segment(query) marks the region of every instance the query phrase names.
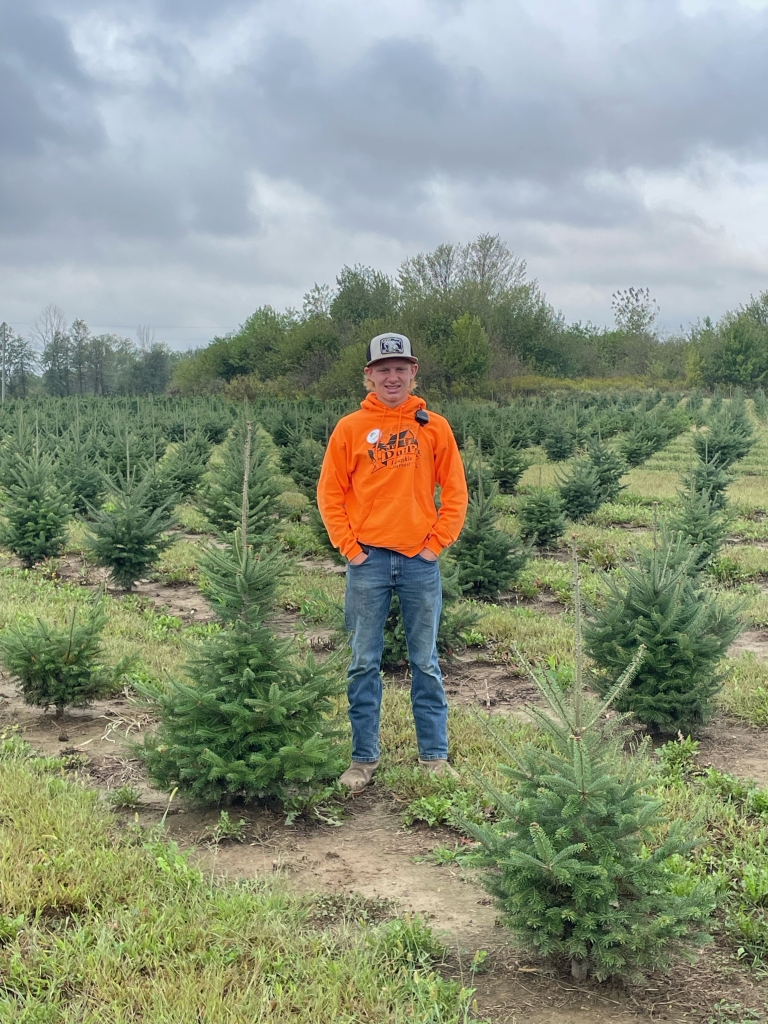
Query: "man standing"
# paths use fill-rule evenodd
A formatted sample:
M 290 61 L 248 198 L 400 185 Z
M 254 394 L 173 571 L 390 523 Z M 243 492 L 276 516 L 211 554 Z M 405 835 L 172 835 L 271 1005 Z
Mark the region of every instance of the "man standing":
M 370 341 L 365 371 L 367 395 L 360 410 L 341 419 L 330 438 L 318 485 L 318 505 L 332 543 L 348 560 L 345 608 L 346 625 L 351 635 L 352 656 L 348 674 L 349 713 L 352 729 L 352 764 L 339 780 L 356 794 L 368 785 L 380 761 L 379 729 L 382 688 L 380 668 L 384 642 L 384 629 L 393 593 L 400 599 L 412 677 L 411 697 L 421 765 L 440 775 L 448 769 L 447 705 L 438 660 L 436 638 L 443 603 L 438 554 L 457 539 L 464 522 L 468 498 L 462 461 L 448 421 L 427 409 L 425 401 L 411 394 L 418 365 L 407 336 L 383 333 Z M 438 513 L 434 499 L 436 483 L 441 486 L 441 507 Z

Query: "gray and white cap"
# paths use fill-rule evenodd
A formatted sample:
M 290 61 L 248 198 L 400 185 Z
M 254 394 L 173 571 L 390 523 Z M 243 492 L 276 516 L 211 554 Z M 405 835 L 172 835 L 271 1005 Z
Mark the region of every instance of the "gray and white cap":
M 415 363 L 417 359 L 413 354 L 410 339 L 404 335 L 395 333 L 384 333 L 373 338 L 369 343 L 367 351 L 367 361 L 366 366 L 370 366 L 374 363 L 384 359 L 399 358 Z

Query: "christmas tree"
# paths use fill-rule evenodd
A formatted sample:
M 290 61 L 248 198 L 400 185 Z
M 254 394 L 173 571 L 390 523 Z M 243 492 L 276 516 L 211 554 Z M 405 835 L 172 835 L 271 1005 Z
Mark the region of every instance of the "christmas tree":
M 564 513 L 572 520 L 578 521 L 584 518 L 599 507 L 602 502 L 602 491 L 597 470 L 590 460 L 582 458 L 575 461 L 572 466 L 569 474 L 561 478 L 558 489 Z
M 525 499 L 518 508 L 518 518 L 520 525 L 520 535 L 523 541 L 532 543 L 542 548 L 549 547 L 563 535 L 565 524 L 561 500 L 558 494 L 547 491 L 540 487 Z
M 493 824 L 462 823 L 465 830 L 482 844 L 481 862 L 491 869 L 485 883 L 518 939 L 546 957 L 567 961 L 576 980 L 623 975 L 638 981 L 642 969 L 666 968 L 675 954 L 707 938 L 704 928 L 716 904 L 713 885 L 687 880 L 684 886 L 675 862 L 695 845 L 681 822 L 669 825 L 662 813 L 662 801 L 653 795 L 654 781 L 643 752 L 626 757 L 621 753 L 627 730 L 606 725 L 602 714 L 627 691 L 644 662 L 644 651 L 634 648 L 619 680 L 611 683 L 602 703 L 586 697 L 580 630 L 580 596 L 577 574 L 575 583 L 576 643 L 576 678 L 567 696 L 553 680 L 534 673 L 517 652 L 546 705 L 528 708 L 542 738 L 512 750 L 497 737 L 511 761 L 500 769 L 510 784 L 502 789 L 486 782 L 485 787 L 495 811 Z
M 718 665 L 741 629 L 737 609 L 707 589 L 693 565 L 696 556 L 686 539 L 679 534 L 663 533 L 660 537 L 654 532 L 654 545 L 637 553 L 633 562 L 607 578 L 605 598 L 601 606 L 591 609 L 585 632 L 586 649 L 600 670 L 596 680 L 600 692 L 607 693 L 617 675 L 629 666 L 640 643 L 646 646 L 646 657 L 632 680 L 616 700 L 617 710 L 630 712 L 656 732 L 690 731 L 709 719 L 713 699 L 721 687 L 725 674 Z
M 601 503 L 615 501 L 622 488 L 620 482 L 621 478 L 626 470 L 626 466 L 620 456 L 600 440 L 596 439 L 591 441 L 588 446 L 588 459 L 596 471 L 601 499 Z
M 501 435 L 496 438 L 490 465 L 492 475 L 498 486 L 500 493 L 514 495 L 521 477 L 530 463 L 521 450 L 508 435 Z
M 721 408 L 715 414 L 708 417 L 706 432 L 697 432 L 694 437 L 694 446 L 699 457 L 705 461 L 715 461 L 721 470 L 728 470 L 734 462 L 744 457 L 750 450 L 755 442 L 752 427 L 745 409 L 738 405 L 734 408 Z
M 459 587 L 467 596 L 491 600 L 517 580 L 528 559 L 528 551 L 513 537 L 498 528 L 499 513 L 492 503 L 498 492 L 495 483 L 488 495 L 484 493 L 482 476 L 478 474 L 478 485 L 470 498 L 463 530 L 453 547 L 453 557 L 457 565 Z
M 704 458 L 699 458 L 683 478 L 683 482 L 687 490 L 693 489 L 697 494 L 704 495 L 712 508 L 724 510 L 727 506 L 728 500 L 726 493 L 728 486 L 735 478 L 719 465 L 719 457 L 710 458 L 707 446 L 705 444 Z
M 57 718 L 61 718 L 67 706 L 79 707 L 89 704 L 94 699 L 114 691 L 133 661 L 131 657 L 123 658 L 113 670 L 106 670 L 102 663 L 101 634 L 107 620 L 103 608 L 96 606 L 78 623 L 78 608 L 72 608 L 69 624 L 62 629 L 39 620 L 32 622 L 20 621 L 0 633 L 0 660 L 7 671 L 19 679 L 24 700 L 28 704 L 42 707 L 55 706 Z
M 28 569 L 36 562 L 60 554 L 66 535 L 66 527 L 71 515 L 69 503 L 57 484 L 51 457 L 40 453 L 37 445 L 28 456 L 18 454 L 3 466 L 3 495 L 2 512 L 5 519 L 0 535 L 3 544 L 19 557 Z
M 146 738 L 142 753 L 154 783 L 169 789 L 177 786 L 199 802 L 215 803 L 271 797 L 283 802 L 305 800 L 310 805 L 313 793 L 323 781 L 334 778 L 343 766 L 332 721 L 334 698 L 344 687 L 332 665 L 319 666 L 310 658 L 298 664 L 292 642 L 279 641 L 263 622 L 272 605 L 276 586 L 288 570 L 284 557 L 271 548 L 256 550 L 249 544 L 248 475 L 245 471 L 240 526 L 223 549 L 211 547 L 200 563 L 205 592 L 225 626 L 219 634 L 205 641 L 187 668 L 188 680 L 174 680 L 161 686 L 142 685 L 141 690 L 157 708 L 160 718 L 159 730 Z M 250 465 L 247 437 L 244 465 Z
M 92 520 L 86 548 L 96 564 L 110 569 L 115 583 L 125 590 L 131 590 L 135 582 L 142 577 L 159 556 L 173 541 L 165 533 L 175 525 L 174 519 L 166 514 L 165 506 L 151 508 L 150 489 L 153 477 L 149 474 L 137 484 L 134 472 L 129 467 L 127 476 L 117 473 L 117 482 L 109 481 L 110 491 L 106 504 L 101 509 L 91 508 Z
M 702 572 L 717 556 L 728 533 L 728 519 L 722 510 L 712 503 L 708 493 L 699 493 L 692 484 L 688 489 L 680 494 L 680 505 L 669 518 L 668 523 L 670 530 L 680 533 L 695 550 L 691 562 L 692 569 Z
M 246 427 L 242 421 L 232 432 L 209 466 L 208 479 L 201 492 L 201 507 L 208 520 L 223 534 L 231 533 L 239 525 L 242 481 L 244 477 L 244 443 Z M 249 518 L 253 538 L 259 538 L 274 526 L 280 507 L 277 499 L 283 488 L 274 465 L 275 454 L 270 450 L 270 442 L 263 432 L 257 432 L 251 442 L 248 467 L 249 493 Z

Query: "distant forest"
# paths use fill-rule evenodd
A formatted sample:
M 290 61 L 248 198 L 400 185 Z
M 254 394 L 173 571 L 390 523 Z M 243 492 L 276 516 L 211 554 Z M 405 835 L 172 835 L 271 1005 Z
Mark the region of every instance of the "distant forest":
M 714 323 L 707 317 L 677 335 L 661 336 L 657 324 L 659 309 L 648 289 L 631 287 L 612 295 L 613 328 L 598 327 L 590 323 L 570 323 L 548 303 L 538 283 L 527 278 L 526 267 L 497 235 L 484 234 L 466 245 L 447 244 L 404 261 L 395 277 L 365 266 L 343 267 L 333 287 L 316 285 L 305 296 L 302 309 L 279 312 L 267 305 L 257 309 L 237 330 L 191 353 L 171 353 L 141 330 L 138 343 L 108 335 L 92 336 L 82 319 L 68 325 L 59 309 L 49 306 L 36 326 L 36 345 L 8 330 L 6 367 L 7 393 L 12 398 L 42 392 L 50 395 L 167 393 L 184 396 L 218 394 L 233 398 L 351 397 L 360 394 L 366 346 L 371 337 L 386 330 L 408 334 L 420 361 L 419 386 L 429 394 L 457 397 L 499 397 L 527 388 L 534 390 L 569 380 L 586 386 L 594 380 L 713 388 L 718 385 L 760 386 L 768 383 L 768 289 Z

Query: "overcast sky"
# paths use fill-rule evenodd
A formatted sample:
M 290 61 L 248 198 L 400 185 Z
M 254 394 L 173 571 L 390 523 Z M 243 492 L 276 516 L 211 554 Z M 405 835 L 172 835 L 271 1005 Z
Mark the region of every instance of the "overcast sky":
M 182 349 L 234 328 L 261 303 L 297 306 L 314 282 L 332 284 L 343 264 L 364 263 L 393 273 L 403 258 L 446 241 L 466 241 L 485 231 L 500 233 L 567 318 L 609 323 L 611 292 L 630 285 L 651 287 L 667 329 L 731 308 L 768 287 L 768 0 L 151 0 L 5 0 L 3 19 L 2 317 L 23 332 L 50 301 L 96 328 L 131 335 L 139 323 L 155 325 L 157 337 Z

